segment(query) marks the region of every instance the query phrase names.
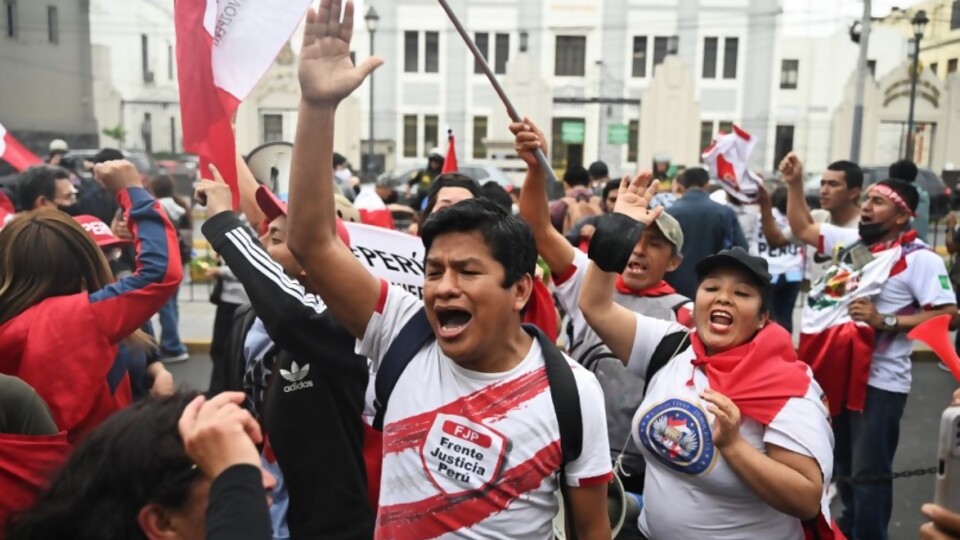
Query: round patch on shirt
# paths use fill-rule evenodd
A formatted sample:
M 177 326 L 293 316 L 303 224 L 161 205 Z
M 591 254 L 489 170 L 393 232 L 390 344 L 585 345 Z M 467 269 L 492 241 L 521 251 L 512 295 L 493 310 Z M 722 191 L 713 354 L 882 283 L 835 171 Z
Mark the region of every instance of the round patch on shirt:
M 461 416 L 442 414 L 437 414 L 421 448 L 421 457 L 425 471 L 436 486 L 448 495 L 460 494 L 484 488 L 499 477 L 507 447 L 507 440 L 502 434 L 482 424 Z
M 636 429 L 640 443 L 662 463 L 671 469 L 684 474 L 699 475 L 709 471 L 716 461 L 716 453 L 709 422 L 703 410 L 692 403 L 679 399 L 670 399 L 655 406 L 642 415 Z

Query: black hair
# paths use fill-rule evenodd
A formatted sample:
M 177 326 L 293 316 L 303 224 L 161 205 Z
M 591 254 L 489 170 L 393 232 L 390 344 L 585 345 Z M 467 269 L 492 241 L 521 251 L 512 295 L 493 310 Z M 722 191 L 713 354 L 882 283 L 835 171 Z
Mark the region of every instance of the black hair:
M 96 164 L 106 162 L 108 161 L 121 160 L 125 159 L 123 153 L 119 150 L 112 148 L 104 148 L 98 152 L 95 156 L 90 159 L 90 161 Z
M 65 168 L 48 165 L 37 165 L 29 168 L 20 175 L 18 182 L 18 201 L 20 205 L 20 210 L 25 211 L 34 209 L 34 205 L 38 197 L 44 197 L 51 201 L 56 198 L 56 182 L 63 179 L 70 180 L 70 174 Z
M 714 270 L 721 268 L 733 268 L 743 273 L 758 291 L 760 296 L 761 301 L 758 315 L 770 314 L 772 302 L 773 288 L 769 283 L 766 283 L 760 278 L 740 265 L 730 263 L 725 266 L 717 266 Z M 697 286 L 697 290 L 703 281 L 709 277 L 710 271 L 698 279 Z
M 462 201 L 432 214 L 424 223 L 420 233 L 427 256 L 434 241 L 438 237 L 446 234 L 480 232 L 493 256 L 504 268 L 503 288 L 508 288 L 515 284 L 525 275 L 534 275 L 538 257 L 532 230 L 524 221 L 508 212 L 492 201 L 482 197 Z
M 482 196 L 496 203 L 507 212 L 512 214 L 513 201 L 509 193 L 500 185 L 494 181 L 489 181 L 481 186 L 480 191 Z
M 607 182 L 604 186 L 602 190 L 602 198 L 604 202 L 605 202 L 611 191 L 618 191 L 620 186 L 621 182 L 620 180 L 612 180 Z M 612 209 L 608 209 L 608 211 L 612 211 Z
M 844 174 L 844 179 L 846 183 L 847 189 L 863 188 L 863 172 L 859 165 L 853 162 L 845 160 L 840 160 L 829 164 L 826 170 L 841 172 Z
M 571 187 L 576 187 L 580 186 L 585 187 L 589 186 L 590 182 L 590 176 L 586 169 L 579 165 L 575 165 L 568 167 L 563 176 L 563 182 Z
M 151 181 L 150 185 L 155 198 L 171 198 L 175 197 L 175 188 L 173 180 L 169 175 L 159 175 Z
M 880 185 L 887 186 L 899 195 L 907 204 L 911 212 L 915 213 L 919 203 L 919 196 L 917 190 L 914 185 L 904 180 L 891 178 L 879 182 L 875 185 Z
M 342 155 L 338 153 L 334 152 L 332 160 L 333 167 L 335 168 L 341 165 L 345 165 L 347 163 L 347 159 Z
M 696 188 L 704 188 L 709 182 L 709 174 L 705 169 L 698 167 L 695 167 L 684 170 L 683 172 L 677 179 L 685 189 Z
M 441 189 L 445 187 L 459 187 L 469 190 L 474 197 L 480 197 L 481 193 L 480 188 L 476 181 L 465 175 L 458 173 L 445 173 L 440 175 L 431 183 L 425 199 L 427 202 L 421 213 L 420 220 L 420 227 L 422 227 L 426 219 L 432 214 L 437 202 L 437 197 Z
M 608 167 L 604 162 L 600 161 L 596 161 L 589 165 L 588 171 L 590 178 L 596 180 L 606 178 L 609 176 L 609 172 Z
M 888 170 L 888 173 L 891 178 L 903 180 L 907 182 L 912 183 L 916 181 L 919 172 L 916 164 L 909 160 L 903 159 L 891 164 Z
M 786 186 L 780 185 L 771 193 L 770 198 L 772 206 L 778 209 L 782 214 L 786 215 L 787 211 L 788 189 Z
M 188 502 L 191 487 L 201 474 L 186 455 L 178 430 L 178 419 L 197 393 L 178 393 L 168 397 L 143 399 L 114 414 L 94 430 L 75 448 L 64 466 L 40 495 L 32 508 L 13 517 L 8 528 L 7 540 L 28 540 L 52 538 L 69 538 L 73 540 L 126 540 L 147 538 L 137 523 L 137 513 L 150 502 L 172 509 L 179 509 Z

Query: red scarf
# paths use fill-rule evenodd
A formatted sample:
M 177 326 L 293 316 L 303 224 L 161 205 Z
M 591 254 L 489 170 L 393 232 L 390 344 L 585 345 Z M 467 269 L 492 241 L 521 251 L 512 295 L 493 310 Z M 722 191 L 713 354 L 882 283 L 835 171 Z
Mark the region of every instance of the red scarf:
M 29 508 L 34 502 L 38 493 L 47 486 L 49 480 L 68 458 L 71 448 L 66 439 L 66 431 L 56 435 L 46 436 L 34 436 L 7 434 L 0 434 L 0 531 L 4 530 L 11 514 Z
M 666 282 L 662 280 L 658 283 L 650 287 L 644 289 L 638 290 L 633 289 L 628 286 L 623 279 L 622 275 L 618 275 L 616 283 L 616 290 L 620 293 L 626 295 L 631 295 L 639 297 L 659 297 L 676 294 L 675 289 Z
M 704 346 L 695 332 L 691 334 L 691 343 L 696 356 L 691 362 L 694 367 L 704 367 L 711 389 L 728 397 L 737 405 L 742 415 L 753 419 L 767 426 L 777 415 L 790 398 L 803 396 L 807 393 L 811 380 L 806 371 L 807 365 L 799 361 L 793 346 L 790 334 L 782 327 L 769 322 L 754 338 L 744 344 L 729 350 L 708 356 Z

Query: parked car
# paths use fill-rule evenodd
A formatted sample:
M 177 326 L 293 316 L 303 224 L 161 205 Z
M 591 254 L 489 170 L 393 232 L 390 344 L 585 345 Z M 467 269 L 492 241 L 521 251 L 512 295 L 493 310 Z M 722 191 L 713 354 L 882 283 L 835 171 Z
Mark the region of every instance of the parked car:
M 156 163 L 150 155 L 142 152 L 134 152 L 123 150 L 121 152 L 125 158 L 135 165 L 145 183 L 158 174 L 159 170 Z M 70 150 L 66 157 L 81 161 L 88 160 L 96 155 L 101 150 L 95 149 L 81 149 L 77 150 Z M 91 173 L 81 167 L 77 167 L 77 173 L 85 177 L 89 178 Z
M 493 180 L 504 188 L 513 187 L 517 186 L 502 170 L 495 166 L 481 163 L 465 163 L 459 165 L 458 172 L 467 176 L 475 180 L 481 185 Z M 386 182 L 393 187 L 401 187 L 414 178 L 423 167 L 417 166 L 397 171 L 391 171 L 381 174 L 378 178 L 378 183 Z
M 917 184 L 930 195 L 930 219 L 938 219 L 944 217 L 949 210 L 952 191 L 937 174 L 928 169 L 919 169 Z M 805 195 L 808 205 L 812 208 L 820 208 L 819 192 L 822 175 L 818 173 L 808 173 L 804 183 Z M 864 175 L 864 188 L 889 177 L 887 166 L 866 166 L 862 168 Z

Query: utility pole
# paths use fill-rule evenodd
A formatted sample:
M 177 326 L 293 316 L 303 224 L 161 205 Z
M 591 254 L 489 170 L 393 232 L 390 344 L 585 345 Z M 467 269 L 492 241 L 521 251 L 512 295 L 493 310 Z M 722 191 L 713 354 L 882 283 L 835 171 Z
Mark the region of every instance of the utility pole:
M 871 7 L 871 0 L 863 0 L 863 12 L 861 22 L 861 31 L 859 43 L 859 55 L 857 68 L 855 97 L 850 154 L 850 161 L 859 164 L 861 148 L 861 137 L 863 118 L 863 108 L 866 78 L 868 74 L 867 61 L 871 19 L 872 14 Z

